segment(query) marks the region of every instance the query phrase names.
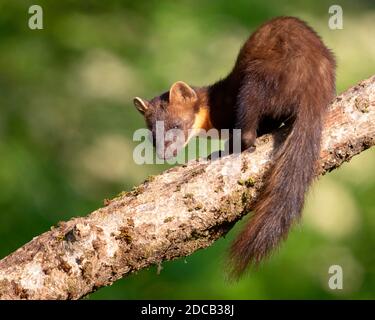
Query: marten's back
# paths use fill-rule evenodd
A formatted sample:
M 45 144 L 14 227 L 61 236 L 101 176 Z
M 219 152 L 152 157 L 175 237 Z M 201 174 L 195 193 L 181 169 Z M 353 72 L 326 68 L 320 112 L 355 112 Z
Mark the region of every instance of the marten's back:
M 241 69 L 246 68 L 249 64 L 255 60 L 259 60 L 279 63 L 291 62 L 291 58 L 297 60 L 310 58 L 309 61 L 317 59 L 318 60 L 325 58 L 334 63 L 333 56 L 323 43 L 317 33 L 303 21 L 294 17 L 279 17 L 265 23 L 252 34 L 243 46 L 237 58 L 236 67 Z
M 314 30 L 301 20 L 293 17 L 279 17 L 265 23 L 250 36 L 241 49 L 233 69 L 229 77 L 235 78 L 240 87 L 245 82 L 244 77 L 251 77 L 256 82 L 263 83 L 262 88 L 266 88 L 267 97 L 265 97 L 264 105 L 270 107 L 274 116 L 275 109 L 285 102 L 292 104 L 294 100 L 299 100 L 305 96 L 307 87 L 310 92 L 311 97 L 327 93 L 327 97 L 321 97 L 325 100 L 334 93 L 334 75 L 335 61 L 331 52 L 324 44 Z M 282 111 L 287 113 L 287 105 L 284 105 Z M 260 97 L 265 92 L 259 92 Z M 273 102 L 279 104 L 274 106 Z
M 296 87 L 300 87 L 303 82 L 308 82 L 314 77 L 318 76 L 317 70 L 322 70 L 321 75 L 326 75 L 325 70 L 329 67 L 335 64 L 333 55 L 323 43 L 317 33 L 304 22 L 298 18 L 290 17 L 279 17 L 265 23 L 250 36 L 241 49 L 232 73 L 243 75 L 251 71 L 257 70 L 257 72 L 277 76 L 289 74 L 295 78 L 295 83 Z M 289 89 L 292 84 L 289 79 Z

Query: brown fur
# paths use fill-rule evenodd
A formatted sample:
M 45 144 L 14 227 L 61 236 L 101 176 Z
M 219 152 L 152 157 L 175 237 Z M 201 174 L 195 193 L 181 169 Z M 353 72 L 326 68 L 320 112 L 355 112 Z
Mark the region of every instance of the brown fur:
M 240 51 L 234 67 L 227 77 L 210 86 L 198 88 L 192 88 L 179 81 L 170 91 L 146 103 L 150 106 L 144 117 L 150 128 L 155 119 L 165 119 L 168 127 L 177 120 L 189 129 L 198 120 L 209 115 L 209 124 L 218 129 L 229 128 L 241 128 L 242 148 L 247 149 L 254 144 L 256 137 L 278 128 L 284 121 L 290 132 L 283 144 L 274 153 L 274 163 L 266 178 L 263 190 L 254 208 L 254 215 L 232 246 L 230 252 L 232 276 L 239 277 L 249 264 L 256 265 L 269 254 L 286 237 L 291 226 L 301 215 L 306 191 L 313 180 L 316 162 L 319 155 L 323 116 L 328 105 L 335 93 L 335 63 L 333 55 L 325 46 L 317 34 L 305 23 L 297 18 L 287 17 L 279 17 L 267 22 L 251 35 Z M 206 128 L 208 121 L 198 121 Z M 208 108 L 206 112 L 201 110 Z

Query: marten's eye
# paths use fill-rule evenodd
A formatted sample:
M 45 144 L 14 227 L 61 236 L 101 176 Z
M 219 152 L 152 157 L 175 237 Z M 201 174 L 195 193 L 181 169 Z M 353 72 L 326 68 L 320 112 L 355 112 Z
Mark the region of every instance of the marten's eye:
M 172 129 L 180 129 L 180 125 L 178 124 L 174 124 L 172 127 Z

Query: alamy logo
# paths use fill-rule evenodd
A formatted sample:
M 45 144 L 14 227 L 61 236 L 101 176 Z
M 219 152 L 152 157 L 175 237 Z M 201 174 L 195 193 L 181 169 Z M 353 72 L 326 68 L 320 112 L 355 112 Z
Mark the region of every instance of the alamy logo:
M 212 160 L 234 153 L 241 154 L 241 129 L 235 129 L 231 130 L 227 129 L 218 130 L 213 128 L 207 131 L 202 129 L 190 129 L 186 137 L 183 130 L 177 129 L 172 129 L 165 131 L 164 121 L 157 121 L 153 130 L 143 128 L 135 131 L 133 135 L 133 141 L 139 142 L 133 152 L 133 158 L 135 163 L 140 165 L 145 164 L 182 164 L 186 162 L 185 158 L 186 152 L 189 159 L 198 158 L 204 154 L 208 154 L 213 150 L 219 150 L 210 154 L 210 159 Z M 220 139 L 227 139 L 225 150 L 220 150 Z M 192 138 L 198 136 L 202 138 L 197 146 L 197 140 Z M 156 158 L 154 154 L 154 147 L 156 151 Z M 178 157 L 182 152 L 183 156 Z
M 331 16 L 330 16 L 328 21 L 328 25 L 331 30 L 339 29 L 343 29 L 343 10 L 341 6 L 339 5 L 333 5 L 331 6 L 330 6 L 328 11 Z
M 31 14 L 28 21 L 28 25 L 31 30 L 43 29 L 43 10 L 41 6 L 37 5 L 33 5 L 29 7 L 28 13 Z
M 341 266 L 339 265 L 333 265 L 329 267 L 328 273 L 332 275 L 329 278 L 328 285 L 331 290 L 342 290 L 343 288 L 343 270 Z

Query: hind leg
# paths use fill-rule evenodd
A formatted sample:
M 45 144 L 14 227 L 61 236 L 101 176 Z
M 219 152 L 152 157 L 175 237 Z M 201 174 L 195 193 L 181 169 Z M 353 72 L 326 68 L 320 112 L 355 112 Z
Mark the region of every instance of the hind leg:
M 248 149 L 252 147 L 255 147 L 255 141 L 257 137 L 256 129 L 252 128 L 246 130 L 242 130 L 241 139 L 241 149 L 242 151 Z
M 257 132 L 261 115 L 263 108 L 265 102 L 261 99 L 258 91 L 259 87 L 250 80 L 244 83 L 241 88 L 237 99 L 236 114 L 236 127 L 241 129 L 241 147 L 242 151 L 254 146 L 257 136 Z

